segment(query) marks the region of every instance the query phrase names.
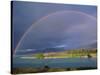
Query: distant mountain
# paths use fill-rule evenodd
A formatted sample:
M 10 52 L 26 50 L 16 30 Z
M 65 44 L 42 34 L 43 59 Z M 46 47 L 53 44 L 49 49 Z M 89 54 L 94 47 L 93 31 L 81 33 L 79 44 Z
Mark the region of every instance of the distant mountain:
M 55 47 L 51 48 L 46 48 L 43 50 L 41 51 L 46 52 L 55 52 L 64 51 L 65 50 L 64 47 L 58 48 L 53 48 Z
M 97 48 L 97 42 L 90 44 L 85 47 L 87 48 Z
M 65 47 L 53 47 L 51 48 L 38 49 L 30 49 L 22 50 L 18 50 L 16 54 L 18 55 L 31 54 L 38 53 L 42 53 L 55 52 L 59 52 L 67 50 L 72 50 L 70 49 L 65 49 Z M 81 48 L 90 48 L 88 49 L 93 48 L 97 48 L 97 43 L 96 42 L 82 47 L 79 47 Z M 75 48 L 78 49 L 79 49 L 79 48 Z
M 24 54 L 28 54 L 41 53 L 54 52 L 58 52 L 66 50 L 63 48 L 65 47 L 60 47 L 62 48 L 50 48 L 38 49 L 32 49 L 28 50 L 30 49 L 22 50 L 17 51 L 17 53 L 15 54 L 19 55 Z
M 92 48 L 97 48 L 97 43 L 94 43 L 89 46 Z

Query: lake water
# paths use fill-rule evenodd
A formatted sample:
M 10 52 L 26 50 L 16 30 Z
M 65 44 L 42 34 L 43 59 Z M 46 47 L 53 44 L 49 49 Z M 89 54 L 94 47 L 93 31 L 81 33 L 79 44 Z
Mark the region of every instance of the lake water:
M 13 61 L 13 68 L 27 67 L 40 68 L 44 67 L 46 65 L 50 67 L 51 68 L 77 68 L 84 67 L 82 68 L 86 67 L 90 67 L 93 68 L 97 67 L 97 59 L 95 58 L 64 58 L 50 59 L 28 59 L 14 58 Z

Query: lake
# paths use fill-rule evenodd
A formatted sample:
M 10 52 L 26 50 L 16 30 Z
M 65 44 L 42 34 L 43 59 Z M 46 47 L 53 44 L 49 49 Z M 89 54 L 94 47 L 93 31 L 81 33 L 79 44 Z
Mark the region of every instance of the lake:
M 22 59 L 17 57 L 13 59 L 13 68 L 19 68 L 28 67 L 39 68 L 43 68 L 45 66 L 49 66 L 51 68 L 78 68 L 82 67 L 83 68 L 87 67 L 96 68 L 97 66 L 97 58 L 64 58 L 50 59 Z

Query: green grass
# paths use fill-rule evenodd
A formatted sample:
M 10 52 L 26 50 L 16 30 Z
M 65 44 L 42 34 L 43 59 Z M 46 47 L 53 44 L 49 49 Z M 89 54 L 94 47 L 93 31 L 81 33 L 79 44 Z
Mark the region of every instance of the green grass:
M 86 57 L 91 56 L 92 57 L 96 57 L 97 55 L 97 50 L 96 49 L 92 50 L 87 50 L 80 49 L 76 50 L 70 50 L 59 52 L 55 52 L 43 53 L 39 53 L 32 55 L 39 59 L 44 59 L 45 57 L 48 58 L 80 58 L 85 56 Z

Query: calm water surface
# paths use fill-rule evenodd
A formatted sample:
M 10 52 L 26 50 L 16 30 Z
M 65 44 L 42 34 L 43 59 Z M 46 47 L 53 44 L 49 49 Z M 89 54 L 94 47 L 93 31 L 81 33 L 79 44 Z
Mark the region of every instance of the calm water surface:
M 73 68 L 88 67 L 95 68 L 97 65 L 97 59 L 95 58 L 64 58 L 50 59 L 28 59 L 14 58 L 13 61 L 13 67 L 15 68 L 26 67 L 41 68 L 45 66 L 46 65 L 50 67 L 51 68 Z

